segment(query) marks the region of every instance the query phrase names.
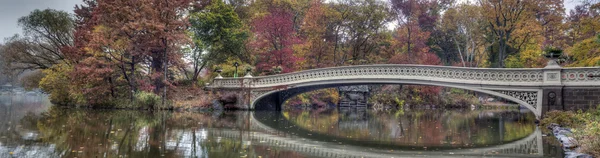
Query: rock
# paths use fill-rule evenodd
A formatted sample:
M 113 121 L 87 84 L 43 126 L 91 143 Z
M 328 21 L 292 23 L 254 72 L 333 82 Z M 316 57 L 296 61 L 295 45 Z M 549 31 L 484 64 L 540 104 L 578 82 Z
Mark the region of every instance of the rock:
M 554 135 L 558 137 L 559 136 L 568 136 L 572 135 L 572 132 L 570 130 L 562 129 L 558 128 L 560 129 L 553 130 Z
M 561 137 L 557 139 L 559 139 L 559 140 L 563 145 L 563 147 L 568 148 L 573 148 L 577 147 L 577 142 L 574 138 L 570 137 Z
M 594 158 L 590 155 L 576 152 L 576 150 L 570 149 L 565 149 L 565 158 Z
M 219 100 L 213 100 L 212 105 L 213 110 L 218 111 L 223 111 L 224 107 L 223 106 Z
M 565 157 L 572 158 L 586 158 L 591 157 L 590 155 L 579 153 L 576 150 L 579 144 L 576 139 L 575 140 L 572 136 L 572 132 L 570 128 L 566 128 L 562 127 L 558 124 L 554 123 L 551 123 L 547 128 L 552 130 L 553 134 L 562 145 L 563 149 L 564 150 L 566 155 Z
M 561 126 L 555 123 L 551 123 L 547 128 L 551 130 L 552 130 L 556 127 L 560 127 Z

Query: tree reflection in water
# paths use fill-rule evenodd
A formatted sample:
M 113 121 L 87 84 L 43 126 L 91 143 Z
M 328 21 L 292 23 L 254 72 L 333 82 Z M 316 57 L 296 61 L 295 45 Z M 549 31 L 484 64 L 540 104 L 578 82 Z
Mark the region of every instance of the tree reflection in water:
M 341 140 L 364 142 L 364 144 L 381 144 L 401 146 L 419 149 L 440 149 L 480 147 L 501 144 L 521 139 L 533 133 L 536 127 L 534 123 L 535 117 L 532 113 L 521 113 L 517 111 L 476 111 L 452 109 L 438 110 L 429 109 L 404 111 L 401 115 L 385 111 L 372 111 L 365 108 L 334 108 L 325 110 L 288 110 L 283 112 L 283 117 L 299 127 L 308 131 L 332 136 Z
M 142 157 L 243 157 L 247 156 L 278 157 L 282 155 L 293 157 L 305 157 L 295 152 L 283 150 L 258 144 L 252 144 L 240 138 L 227 138 L 211 133 L 220 129 L 237 131 L 241 134 L 249 133 L 248 126 L 249 112 L 225 112 L 203 113 L 167 112 L 145 112 L 121 110 L 98 110 L 62 109 L 53 107 L 47 112 L 41 114 L 29 113 L 21 118 L 17 126 L 22 131 L 30 131 L 38 133 L 38 137 L 33 140 L 27 141 L 22 136 L 14 135 L 8 136 L 4 132 L 0 141 L 0 157 L 14 156 L 19 157 Z

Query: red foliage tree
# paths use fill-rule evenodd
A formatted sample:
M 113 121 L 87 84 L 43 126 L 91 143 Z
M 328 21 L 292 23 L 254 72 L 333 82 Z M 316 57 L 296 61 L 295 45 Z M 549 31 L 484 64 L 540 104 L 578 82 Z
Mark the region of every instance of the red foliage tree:
M 116 90 L 130 92 L 130 96 L 133 100 L 133 94 L 140 89 L 157 93 L 166 85 L 170 85 L 169 81 L 165 79 L 165 65 L 169 64 L 173 66 L 182 63 L 180 49 L 188 40 L 185 30 L 188 24 L 182 12 L 190 8 L 191 0 L 171 0 L 167 1 L 157 0 L 85 0 L 85 6 L 77 6 L 75 10 L 77 21 L 77 25 L 75 33 L 75 47 L 65 48 L 69 57 L 75 65 L 72 77 L 81 86 L 82 92 L 92 94 L 111 94 L 114 98 Z M 105 95 L 87 95 L 96 98 L 106 98 Z M 144 67 L 150 67 L 148 71 L 142 71 Z M 87 100 L 94 100 L 92 97 Z
M 253 28 L 252 31 L 254 32 L 257 39 L 250 44 L 256 53 L 257 57 L 257 63 L 256 67 L 260 71 L 268 70 L 276 66 L 281 66 L 283 70 L 283 73 L 288 72 L 293 72 L 296 68 L 295 64 L 303 59 L 294 55 L 292 47 L 295 44 L 301 43 L 301 41 L 297 36 L 296 31 L 293 25 L 293 15 L 288 11 L 284 9 L 275 7 L 270 7 L 268 15 L 254 19 L 252 23 Z

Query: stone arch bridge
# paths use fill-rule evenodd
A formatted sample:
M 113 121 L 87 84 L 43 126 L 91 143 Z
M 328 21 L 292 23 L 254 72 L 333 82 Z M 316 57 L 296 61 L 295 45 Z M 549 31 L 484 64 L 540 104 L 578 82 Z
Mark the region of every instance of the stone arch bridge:
M 402 84 L 427 85 L 457 88 L 479 92 L 503 98 L 519 104 L 531 110 L 538 118 L 546 111 L 555 109 L 560 110 L 586 109 L 600 104 L 600 67 L 563 68 L 551 63 L 546 68 L 474 68 L 419 65 L 367 65 L 334 67 L 308 70 L 290 73 L 266 76 L 254 77 L 249 75 L 239 78 L 227 78 L 217 77 L 206 88 L 219 91 L 231 91 L 239 94 L 238 103 L 242 104 L 244 109 L 257 110 L 280 110 L 283 102 L 297 94 L 313 90 L 330 87 L 353 85 L 376 84 Z

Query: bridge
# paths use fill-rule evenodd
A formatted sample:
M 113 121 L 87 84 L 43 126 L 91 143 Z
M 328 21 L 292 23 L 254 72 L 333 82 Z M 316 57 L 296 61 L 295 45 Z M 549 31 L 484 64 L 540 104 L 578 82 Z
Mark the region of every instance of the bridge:
M 475 68 L 421 65 L 364 65 L 323 68 L 276 75 L 254 77 L 248 74 L 240 78 L 224 78 L 219 75 L 207 88 L 219 91 L 229 91 L 238 94 L 238 102 L 243 109 L 258 110 L 281 110 L 282 103 L 297 94 L 323 88 L 353 85 L 376 84 L 396 84 L 427 85 L 457 88 L 479 92 L 506 99 L 519 104 L 529 109 L 539 118 L 547 110 L 566 110 L 587 109 L 600 104 L 600 67 L 590 67 L 564 68 L 557 65 L 553 60 L 544 68 Z

